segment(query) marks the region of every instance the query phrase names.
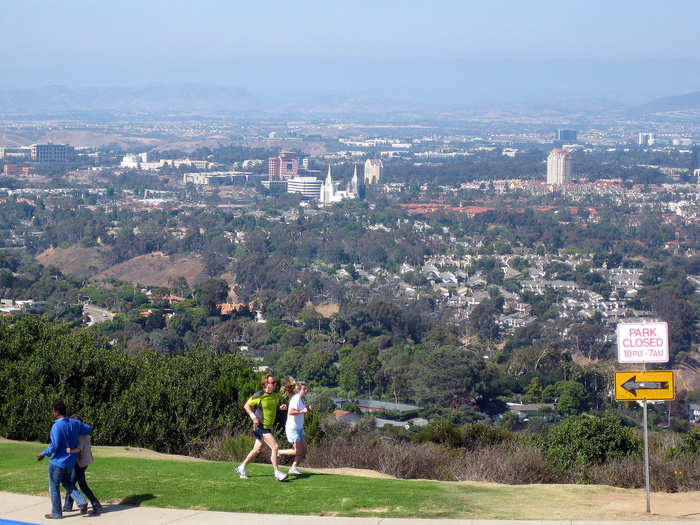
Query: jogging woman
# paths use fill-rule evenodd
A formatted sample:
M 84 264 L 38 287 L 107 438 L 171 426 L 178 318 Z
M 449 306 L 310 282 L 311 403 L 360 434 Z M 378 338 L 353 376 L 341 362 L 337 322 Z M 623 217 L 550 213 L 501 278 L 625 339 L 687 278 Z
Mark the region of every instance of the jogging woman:
M 311 407 L 305 405 L 305 396 L 307 392 L 307 388 L 304 382 L 295 383 L 293 379 L 284 388 L 288 393 L 295 392 L 288 404 L 288 414 L 285 428 L 287 440 L 292 444 L 293 448 L 278 451 L 280 455 L 290 456 L 294 456 L 294 462 L 287 472 L 290 474 L 300 475 L 302 473 L 298 469 L 299 462 L 304 458 L 307 448 L 304 427 L 304 414 L 308 413 Z

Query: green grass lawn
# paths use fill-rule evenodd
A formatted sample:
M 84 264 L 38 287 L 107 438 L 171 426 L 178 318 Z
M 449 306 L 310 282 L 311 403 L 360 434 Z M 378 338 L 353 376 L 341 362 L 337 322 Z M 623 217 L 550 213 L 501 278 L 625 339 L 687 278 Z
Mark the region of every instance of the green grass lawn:
M 535 486 L 501 486 L 493 484 L 459 483 L 386 479 L 314 473 L 306 473 L 300 477 L 291 476 L 284 482 L 274 482 L 271 465 L 248 465 L 249 480 L 242 480 L 233 472 L 234 464 L 226 462 L 190 461 L 100 456 L 99 449 L 95 454 L 96 459 L 87 472 L 88 482 L 98 498 L 104 502 L 135 505 L 241 512 L 357 516 L 506 519 L 557 519 L 563 517 L 575 518 L 577 514 L 590 520 L 595 514 L 596 495 L 615 490 L 609 487 Z M 0 442 L 0 490 L 28 494 L 48 494 L 47 459 L 37 463 L 35 455 L 45 447 L 34 443 Z

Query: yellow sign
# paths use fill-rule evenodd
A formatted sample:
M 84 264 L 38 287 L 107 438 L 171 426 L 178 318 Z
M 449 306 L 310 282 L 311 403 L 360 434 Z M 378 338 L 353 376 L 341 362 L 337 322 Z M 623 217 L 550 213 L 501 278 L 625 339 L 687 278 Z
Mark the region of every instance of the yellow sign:
M 674 378 L 673 371 L 625 371 L 623 372 L 615 372 L 615 397 L 617 401 L 640 400 L 675 400 Z

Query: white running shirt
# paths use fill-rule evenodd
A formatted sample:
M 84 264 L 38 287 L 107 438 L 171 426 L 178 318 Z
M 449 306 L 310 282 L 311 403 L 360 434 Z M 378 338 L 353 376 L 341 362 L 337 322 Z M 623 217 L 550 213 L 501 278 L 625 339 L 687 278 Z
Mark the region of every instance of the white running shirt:
M 303 429 L 304 425 L 304 414 L 299 414 L 293 415 L 288 413 L 286 424 L 286 429 Z M 289 401 L 288 408 L 293 408 L 297 410 L 302 410 L 306 407 L 303 399 L 297 392 Z

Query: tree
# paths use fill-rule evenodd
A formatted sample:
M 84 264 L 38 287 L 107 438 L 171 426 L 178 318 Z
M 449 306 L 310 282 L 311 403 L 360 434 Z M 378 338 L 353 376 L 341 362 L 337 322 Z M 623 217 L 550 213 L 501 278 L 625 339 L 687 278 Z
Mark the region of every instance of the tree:
M 333 364 L 333 359 L 331 355 L 326 352 L 321 350 L 307 354 L 305 358 L 299 375 L 302 380 L 306 381 L 315 386 L 336 386 L 338 372 L 336 368 Z
M 470 326 L 483 340 L 494 340 L 498 337 L 500 329 L 496 321 L 496 317 L 499 312 L 496 301 L 489 299 L 481 302 L 475 307 L 471 314 L 469 320 Z
M 195 293 L 196 299 L 199 305 L 203 307 L 209 316 L 215 316 L 219 314 L 218 304 L 225 302 L 228 295 L 228 286 L 227 282 L 221 279 L 210 279 L 197 289 Z
M 297 348 L 289 348 L 282 353 L 275 364 L 275 369 L 282 376 L 300 377 L 299 376 L 304 363 L 304 356 Z
M 445 408 L 456 399 L 467 398 L 480 399 L 485 388 L 485 364 L 482 357 L 475 353 L 461 348 L 450 346 L 443 346 L 418 356 L 411 366 L 409 372 L 411 388 L 416 402 L 423 405 L 436 404 Z
M 584 387 L 582 384 L 575 381 L 560 381 L 555 384 L 555 391 L 558 397 L 556 403 L 557 412 L 565 416 L 570 416 L 579 414 L 587 409 L 589 405 L 589 399 Z

